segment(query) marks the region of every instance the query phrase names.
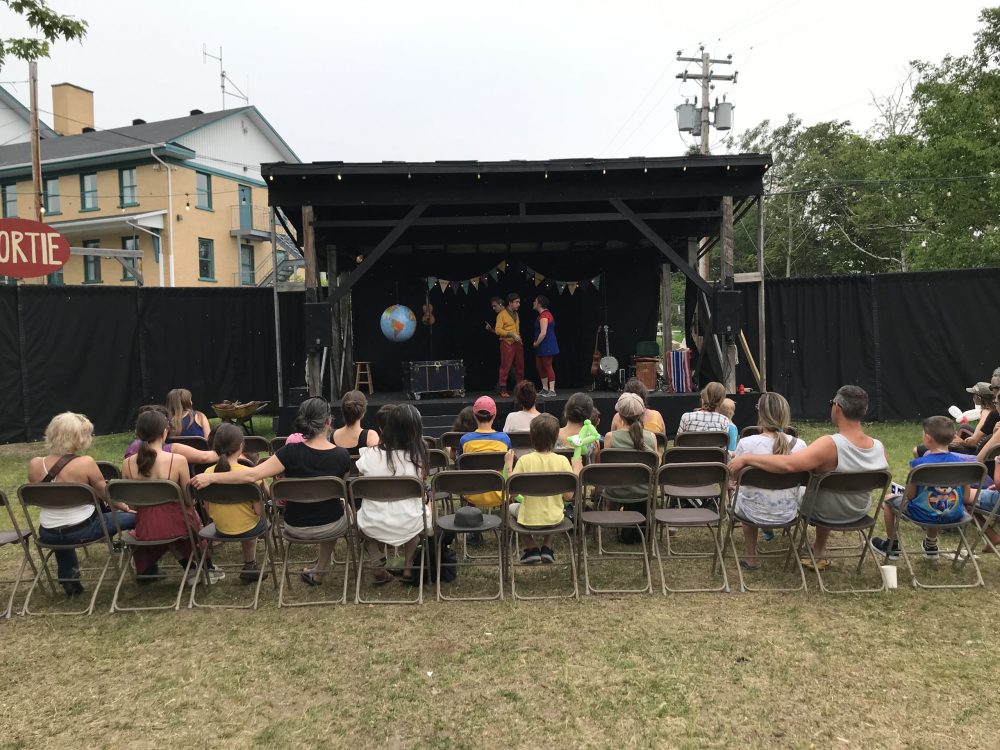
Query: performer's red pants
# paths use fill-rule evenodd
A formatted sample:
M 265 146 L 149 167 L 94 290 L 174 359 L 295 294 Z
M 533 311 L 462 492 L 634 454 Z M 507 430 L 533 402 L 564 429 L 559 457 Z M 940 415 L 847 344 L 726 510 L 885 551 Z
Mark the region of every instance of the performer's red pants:
M 524 379 L 524 355 L 523 344 L 520 342 L 508 342 L 500 341 L 500 360 L 498 382 L 498 388 L 501 390 L 506 390 L 509 370 L 513 364 L 517 383 Z
M 555 381 L 555 374 L 553 366 L 553 356 L 540 356 L 536 355 L 536 368 L 540 379 L 551 381 Z

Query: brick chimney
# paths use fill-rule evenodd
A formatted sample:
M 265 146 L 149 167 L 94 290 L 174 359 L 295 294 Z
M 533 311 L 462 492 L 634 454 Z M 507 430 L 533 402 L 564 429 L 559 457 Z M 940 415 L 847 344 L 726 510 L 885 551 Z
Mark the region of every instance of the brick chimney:
M 94 114 L 93 91 L 66 82 L 52 85 L 53 117 L 53 129 L 61 135 L 71 135 L 83 133 L 84 128 L 94 128 Z

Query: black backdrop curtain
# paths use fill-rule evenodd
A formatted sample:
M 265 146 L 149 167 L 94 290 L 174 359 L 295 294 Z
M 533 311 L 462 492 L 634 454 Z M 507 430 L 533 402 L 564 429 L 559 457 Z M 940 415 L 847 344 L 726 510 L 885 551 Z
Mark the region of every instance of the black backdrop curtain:
M 554 362 L 559 391 L 588 385 L 596 331 L 607 319 L 611 352 L 623 367 L 628 364 L 639 340 L 654 340 L 658 315 L 659 265 L 653 251 L 628 250 L 613 254 L 582 251 L 518 255 L 515 261 L 503 255 L 474 254 L 434 257 L 403 255 L 387 255 L 352 290 L 354 349 L 355 359 L 372 361 L 376 391 L 402 391 L 402 362 L 414 360 L 463 359 L 466 367 L 466 387 L 471 391 L 490 391 L 496 386 L 499 356 L 497 336 L 485 330 L 485 322 L 495 322 L 489 299 L 516 291 L 521 297 L 520 321 L 526 359 L 526 377 L 537 381 L 531 338 L 537 316 L 530 305 L 538 293 L 549 297 L 560 351 Z M 413 338 L 403 343 L 390 342 L 380 333 L 379 320 L 384 309 L 394 303 L 404 304 L 416 313 L 419 321 L 425 298 L 434 306 L 435 326 L 419 325 Z M 442 291 L 437 285 L 428 291 L 426 279 L 430 276 L 457 281 L 488 273 L 504 260 L 508 260 L 507 270 L 477 289 Z M 600 276 L 600 288 L 588 286 L 560 293 L 554 281 L 578 281 Z M 545 276 L 546 280 L 537 287 L 526 267 Z M 606 352 L 602 332 L 599 346 Z
M 0 443 L 26 441 L 25 411 L 22 378 L 19 317 L 18 312 L 18 288 L 11 286 L 0 286 Z

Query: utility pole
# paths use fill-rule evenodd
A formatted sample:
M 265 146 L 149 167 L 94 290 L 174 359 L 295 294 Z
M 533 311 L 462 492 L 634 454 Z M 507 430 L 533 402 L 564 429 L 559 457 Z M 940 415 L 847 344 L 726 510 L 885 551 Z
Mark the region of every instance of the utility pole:
M 711 105 L 710 101 L 711 91 L 714 87 L 712 81 L 719 80 L 737 82 L 738 71 L 731 75 L 715 74 L 710 67 L 714 64 L 732 65 L 732 54 L 728 55 L 726 59 L 713 59 L 702 46 L 698 48 L 701 53 L 700 57 L 682 57 L 679 52 L 675 60 L 682 62 L 701 63 L 701 73 L 690 73 L 686 70 L 675 77 L 685 81 L 689 79 L 701 81 L 702 89 L 697 129 L 692 129 L 693 134 L 700 135 L 700 153 L 706 155 L 710 153 L 709 138 Z M 717 129 L 729 129 L 731 122 L 721 123 L 717 120 L 716 125 Z M 688 129 L 682 125 L 681 130 Z M 717 105 L 717 119 L 719 114 Z
M 42 179 L 40 157 L 40 138 L 38 114 L 37 89 L 38 79 L 36 61 L 29 61 L 30 114 L 31 153 L 32 175 L 32 184 L 33 206 L 36 221 L 43 222 Z

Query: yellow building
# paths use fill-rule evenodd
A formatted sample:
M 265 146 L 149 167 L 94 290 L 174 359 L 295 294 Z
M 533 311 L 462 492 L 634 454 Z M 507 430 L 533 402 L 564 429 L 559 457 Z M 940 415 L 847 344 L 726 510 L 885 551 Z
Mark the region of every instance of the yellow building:
M 44 221 L 68 238 L 73 254 L 61 273 L 26 283 L 170 286 L 252 286 L 270 283 L 274 279 L 266 185 L 259 174 L 261 162 L 298 160 L 295 154 L 253 106 L 208 113 L 193 109 L 187 116 L 149 123 L 137 118 L 130 126 L 108 130 L 93 129 L 93 92 L 67 83 L 53 85 L 53 128 L 41 142 Z M 3 217 L 34 218 L 29 143 L 23 142 L 0 147 L 0 211 Z M 285 279 L 299 260 L 295 247 L 283 233 L 279 240 L 279 280 Z

